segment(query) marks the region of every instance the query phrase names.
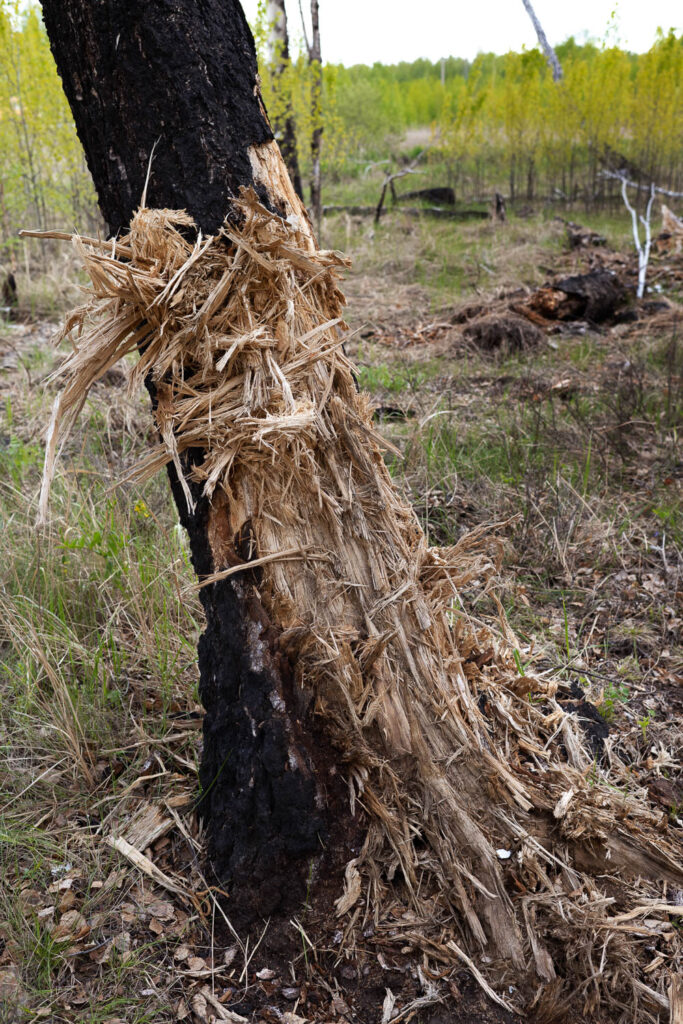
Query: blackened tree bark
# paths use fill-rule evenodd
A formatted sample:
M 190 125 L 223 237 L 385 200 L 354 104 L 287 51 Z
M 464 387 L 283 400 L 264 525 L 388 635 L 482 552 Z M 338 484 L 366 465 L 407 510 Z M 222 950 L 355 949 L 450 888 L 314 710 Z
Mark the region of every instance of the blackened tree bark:
M 97 190 L 100 206 L 112 234 L 126 228 L 141 199 L 151 161 L 146 205 L 188 210 L 204 234 L 216 232 L 230 212 L 230 200 L 242 186 L 252 186 L 269 209 L 305 216 L 285 172 L 259 95 L 253 39 L 238 0 L 43 0 L 43 14 L 51 45 Z M 316 767 L 324 746 L 309 739 L 314 729 L 295 705 L 287 658 L 251 584 L 242 575 L 241 581 L 223 580 L 201 590 L 207 625 L 199 649 L 200 691 L 206 712 L 201 773 L 201 808 L 209 824 L 210 854 L 220 880 L 232 885 L 231 911 L 237 921 L 300 907 L 312 856 L 319 853 L 328 830 L 319 785 L 325 774 Z M 207 501 L 195 485 L 195 512 L 190 514 L 176 475 L 171 471 L 171 483 L 182 523 L 189 533 L 194 568 L 201 577 L 249 556 L 249 524 L 239 536 L 226 536 L 227 517 L 220 500 Z
M 281 88 L 282 77 L 290 61 L 288 27 L 284 0 L 268 0 L 267 11 L 269 30 L 270 51 L 269 56 L 275 80 L 275 89 Z M 291 106 L 291 100 L 289 94 L 282 98 L 284 109 L 273 118 L 275 132 L 283 158 L 297 195 L 303 200 L 303 190 L 297 152 L 295 124 Z

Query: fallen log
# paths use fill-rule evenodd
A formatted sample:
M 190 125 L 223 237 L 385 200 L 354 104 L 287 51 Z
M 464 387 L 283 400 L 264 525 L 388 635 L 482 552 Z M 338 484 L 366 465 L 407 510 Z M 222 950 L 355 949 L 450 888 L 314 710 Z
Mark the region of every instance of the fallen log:
M 454 206 L 456 202 L 455 191 L 450 187 L 432 187 L 400 193 L 396 195 L 395 201 L 399 203 L 405 201 L 419 199 L 438 205 Z
M 603 247 L 607 245 L 607 241 L 606 237 L 592 230 L 574 222 L 568 221 L 561 217 L 557 217 L 556 220 L 565 225 L 567 237 L 567 241 L 570 249 Z
M 598 324 L 611 320 L 627 300 L 627 291 L 617 276 L 606 269 L 596 269 L 586 274 L 570 276 L 538 289 L 523 301 L 512 304 L 510 308 L 542 327 L 550 321 L 570 321 L 585 320 L 591 323 Z
M 457 221 L 486 220 L 490 218 L 490 214 L 486 211 L 467 209 L 461 210 L 436 207 L 403 207 L 399 208 L 382 206 L 379 216 L 383 217 L 390 213 L 398 213 L 413 217 L 430 216 L 443 219 L 451 219 Z M 377 208 L 368 206 L 342 205 L 328 205 L 323 207 L 323 215 L 345 212 L 357 216 L 377 216 Z
M 401 209 L 402 213 L 414 217 L 420 217 L 425 215 L 439 219 L 448 219 L 456 221 L 490 220 L 490 214 L 487 210 L 464 209 L 451 209 L 432 206 L 426 206 L 424 207 L 405 207 Z
M 372 206 L 348 205 L 323 205 L 323 215 L 327 215 L 339 213 L 347 213 L 353 216 L 364 216 L 375 215 L 376 211 L 376 207 Z M 381 213 L 386 214 L 387 210 L 386 207 Z

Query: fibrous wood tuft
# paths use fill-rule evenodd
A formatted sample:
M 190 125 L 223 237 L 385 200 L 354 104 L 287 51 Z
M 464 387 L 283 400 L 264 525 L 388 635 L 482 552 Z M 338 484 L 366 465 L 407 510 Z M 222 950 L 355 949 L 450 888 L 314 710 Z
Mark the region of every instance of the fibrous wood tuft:
M 585 748 L 574 718 L 560 707 L 552 677 L 519 674 L 506 626 L 497 634 L 469 619 L 461 589 L 479 579 L 482 588 L 497 570 L 495 542 L 481 529 L 448 549 L 430 549 L 413 511 L 393 485 L 382 455 L 389 447 L 373 428 L 368 400 L 356 388 L 352 365 L 345 355 L 339 273 L 347 264 L 339 253 L 315 251 L 308 228 L 265 209 L 252 190 L 244 190 L 219 234 L 202 238 L 184 212 L 140 209 L 121 241 L 103 244 L 73 238 L 93 285 L 90 299 L 65 325 L 75 344 L 59 373 L 63 386 L 50 427 L 41 511 L 44 516 L 59 443 L 73 424 L 92 384 L 125 354 L 140 352 L 129 386 L 153 382 L 159 443 L 134 472 L 141 479 L 173 462 L 191 506 L 199 486 L 221 513 L 223 526 L 209 529 L 215 573 L 200 584 L 243 586 L 244 568 L 293 663 L 297 688 L 338 755 L 338 769 L 347 780 L 350 809 L 366 824 L 363 848 L 349 859 L 336 907 L 348 937 L 372 919 L 376 935 L 449 964 L 464 963 L 512 1009 L 576 999 L 584 1014 L 639 1005 L 639 1019 L 658 1019 L 670 983 L 664 966 L 646 975 L 650 946 L 666 934 L 668 971 L 679 965 L 680 941 L 668 921 L 681 911 L 681 849 L 632 786 L 627 770 L 614 756 L 603 770 Z

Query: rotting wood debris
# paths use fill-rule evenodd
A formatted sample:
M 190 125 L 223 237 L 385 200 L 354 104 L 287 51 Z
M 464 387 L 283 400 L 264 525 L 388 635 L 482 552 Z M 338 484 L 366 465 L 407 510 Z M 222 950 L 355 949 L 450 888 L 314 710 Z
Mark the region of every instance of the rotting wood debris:
M 587 1016 L 659 1021 L 681 968 L 681 934 L 672 924 L 683 912 L 681 843 L 633 786 L 627 767 L 613 754 L 607 768 L 597 766 L 572 717 L 555 700 L 557 684 L 549 675 L 519 676 L 512 653 L 515 643 L 502 615 L 499 636 L 471 621 L 459 595 L 463 585 L 479 579 L 483 589 L 496 570 L 495 540 L 480 528 L 451 548 L 429 550 L 414 513 L 391 483 L 366 397 L 356 391 L 352 365 L 341 350 L 344 332 L 338 277 L 346 262 L 339 254 L 313 251 L 309 237 L 265 209 L 249 189 L 236 204 L 243 226 L 226 223 L 219 236 L 187 241 L 191 220 L 184 212 L 140 209 L 120 242 L 73 239 L 92 282 L 91 298 L 65 322 L 74 345 L 57 376 L 62 384 L 49 431 L 41 512 L 43 516 L 60 443 L 71 429 L 93 383 L 128 353 L 144 347 L 129 380 L 135 389 L 151 374 L 159 396 L 155 416 L 162 441 L 135 471 L 141 480 L 173 461 L 182 477 L 181 453 L 191 448 L 204 454 L 191 472 L 207 493 L 227 502 L 234 532 L 249 519 L 261 570 L 259 596 L 296 655 L 297 682 L 309 692 L 348 782 L 351 811 L 368 817 L 363 850 L 349 861 L 337 905 L 347 944 L 371 921 L 378 928 L 390 908 L 403 905 L 407 924 L 394 927 L 393 939 L 444 965 L 467 965 L 488 993 L 510 1011 L 558 1013 L 571 1007 Z

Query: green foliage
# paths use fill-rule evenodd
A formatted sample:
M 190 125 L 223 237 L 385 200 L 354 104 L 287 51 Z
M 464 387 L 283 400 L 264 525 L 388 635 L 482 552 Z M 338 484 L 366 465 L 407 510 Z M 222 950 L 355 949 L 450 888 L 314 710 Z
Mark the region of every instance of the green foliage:
M 311 143 L 314 131 L 321 128 L 323 132 L 325 161 L 324 165 L 327 174 L 337 174 L 343 167 L 348 149 L 352 142 L 337 108 L 337 67 L 326 64 L 322 70 L 322 90 L 319 89 L 319 65 L 315 61 L 312 65 L 302 52 L 293 59 L 285 60 L 279 47 L 270 53 L 266 5 L 260 0 L 256 23 L 252 28 L 258 57 L 262 96 L 277 138 L 279 128 L 288 116 L 292 116 L 296 131 L 297 154 L 301 171 L 305 176 L 311 172 Z
M 619 704 L 628 704 L 630 697 L 629 688 L 624 684 L 617 685 L 609 683 L 604 690 L 602 699 L 598 705 L 598 709 L 601 715 L 606 722 L 611 722 L 614 718 Z
M 459 90 L 451 86 L 439 122 L 441 151 L 451 166 L 452 184 L 476 191 L 493 186 L 515 198 L 534 199 L 539 192 L 592 200 L 617 188 L 600 177 L 604 157 L 667 188 L 681 189 L 681 139 L 683 135 L 683 39 L 671 31 L 667 36 L 660 32 L 652 48 L 643 55 L 628 54 L 615 46 L 596 48 L 592 43 L 579 47 L 572 39 L 559 50 L 565 73 L 562 82 L 556 83 L 537 49 L 495 57 L 483 54 L 474 61 Z
M 93 186 L 76 133 L 71 113 L 58 76 L 38 7 L 18 0 L 0 0 L 0 242 L 0 263 L 7 250 L 16 245 L 16 231 L 23 226 L 45 228 L 75 224 L 86 229 L 97 222 Z
M 682 189 L 681 139 L 683 135 L 683 36 L 660 33 L 648 53 L 636 56 L 611 45 L 578 44 L 572 38 L 557 48 L 566 76 L 555 84 L 538 49 L 503 55 L 481 54 L 472 62 L 456 58 L 434 63 L 423 59 L 391 65 L 323 66 L 321 101 L 315 103 L 317 70 L 300 51 L 283 63 L 282 54 L 269 52 L 265 6 L 262 2 L 254 29 L 264 101 L 276 133 L 290 111 L 296 128 L 299 163 L 304 178 L 311 172 L 311 138 L 322 127 L 322 167 L 327 183 L 351 176 L 358 180 L 370 162 L 397 155 L 405 132 L 412 128 L 431 129 L 431 156 L 459 194 L 489 194 L 493 189 L 515 198 L 535 199 L 540 193 L 592 200 L 616 189 L 600 177 L 602 157 L 610 153 L 666 188 Z M 96 233 L 99 223 L 91 179 L 53 60 L 36 0 L 0 0 L 0 263 L 12 262 L 19 227 L 72 227 Z M 426 143 L 408 148 L 414 157 Z
M 325 66 L 322 103 L 318 119 L 323 128 L 323 169 L 328 179 L 361 172 L 363 164 L 394 152 L 396 140 L 409 128 L 432 126 L 435 161 L 445 161 L 450 182 L 460 194 L 496 189 L 514 198 L 534 199 L 540 192 L 590 200 L 616 188 L 600 177 L 603 156 L 611 154 L 622 164 L 624 159 L 661 185 L 676 189 L 683 183 L 680 158 L 683 133 L 683 37 L 660 33 L 648 53 L 636 56 L 612 45 L 578 44 L 572 37 L 557 50 L 566 72 L 563 81 L 555 84 L 543 56 L 537 49 L 503 55 L 481 54 L 472 62 L 455 58 L 435 63 L 423 59 L 392 65 Z M 303 56 L 295 57 L 281 74 L 279 55 L 268 57 L 265 8 L 262 3 L 255 31 L 265 103 L 274 122 L 290 109 L 296 125 L 299 159 L 304 174 L 309 171 L 310 141 L 317 117 L 311 114 L 312 70 Z
M 647 740 L 647 734 L 649 726 L 651 725 L 656 714 L 655 709 L 648 709 L 647 713 L 644 713 L 642 717 L 637 720 L 637 723 L 641 730 L 642 738 L 644 744 Z

